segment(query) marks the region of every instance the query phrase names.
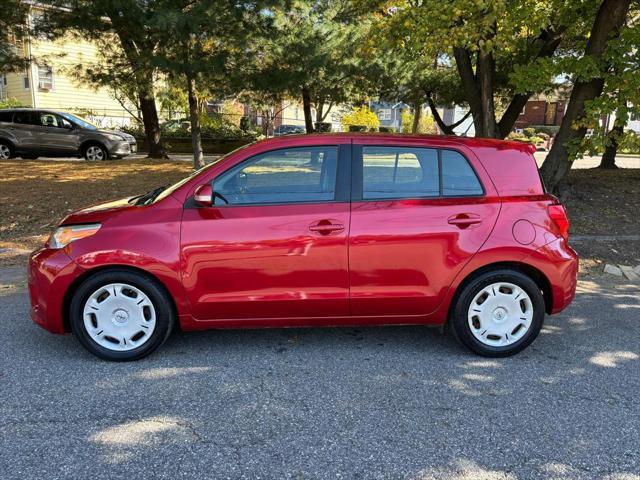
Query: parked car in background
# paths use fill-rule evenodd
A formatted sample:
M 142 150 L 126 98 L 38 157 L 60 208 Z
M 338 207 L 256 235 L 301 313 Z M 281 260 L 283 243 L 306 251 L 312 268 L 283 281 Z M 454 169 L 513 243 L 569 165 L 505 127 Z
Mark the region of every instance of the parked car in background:
M 131 360 L 143 357 L 161 345 L 176 326 L 184 329 L 420 324 L 438 326 L 449 324 L 456 337 L 473 352 L 490 357 L 513 355 L 528 346 L 539 334 L 545 314 L 558 313 L 569 305 L 575 295 L 578 259 L 568 243 L 569 221 L 562 205 L 544 190 L 530 144 L 486 139 L 350 133 L 305 135 L 264 140 L 235 151 L 172 186 L 81 210 L 66 216 L 44 246 L 30 256 L 29 283 L 32 319 L 54 334 L 72 331 L 86 348 L 99 357 L 111 360 Z
M 303 134 L 307 132 L 304 126 L 296 125 L 283 125 L 285 124 L 275 127 L 274 132 L 274 136 L 279 136 L 297 134 Z
M 0 109 L 0 159 L 6 159 L 18 156 L 27 159 L 34 159 L 40 156 L 80 156 L 90 161 L 106 160 L 110 158 L 121 158 L 137 151 L 137 145 L 134 137 L 126 133 L 101 129 L 78 116 L 64 112 L 49 110 L 24 108 L 20 109 Z

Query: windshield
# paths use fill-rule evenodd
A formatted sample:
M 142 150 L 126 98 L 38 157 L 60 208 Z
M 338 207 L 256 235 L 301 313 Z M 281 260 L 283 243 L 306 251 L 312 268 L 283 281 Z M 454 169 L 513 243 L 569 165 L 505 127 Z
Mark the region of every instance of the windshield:
M 98 130 L 98 127 L 83 119 L 75 115 L 67 113 L 61 113 L 59 114 L 68 120 L 73 123 L 84 129 L 91 130 Z

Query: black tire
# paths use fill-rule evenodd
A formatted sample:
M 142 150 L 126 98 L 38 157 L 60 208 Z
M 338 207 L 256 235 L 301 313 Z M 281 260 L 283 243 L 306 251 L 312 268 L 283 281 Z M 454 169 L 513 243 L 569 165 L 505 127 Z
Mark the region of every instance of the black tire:
M 101 161 L 108 160 L 109 156 L 108 152 L 104 146 L 98 143 L 90 143 L 84 146 L 82 151 L 83 153 L 83 158 L 88 161 Z
M 71 329 L 73 333 L 87 350 L 101 359 L 112 361 L 131 361 L 138 360 L 150 354 L 162 345 L 170 335 L 176 322 L 173 304 L 162 285 L 152 277 L 142 274 L 122 269 L 112 269 L 97 273 L 84 281 L 77 289 L 72 298 L 69 311 Z M 87 331 L 83 319 L 83 312 L 84 306 L 91 294 L 101 287 L 111 283 L 126 283 L 141 290 L 150 300 L 156 313 L 156 324 L 155 329 L 148 340 L 137 348 L 127 351 L 119 351 L 111 350 L 100 345 L 93 340 Z
M 542 292 L 536 283 L 528 276 L 516 270 L 506 269 L 500 269 L 483 273 L 462 285 L 460 290 L 454 298 L 449 317 L 449 324 L 455 337 L 458 341 L 476 354 L 487 357 L 507 357 L 517 354 L 531 344 L 539 334 L 543 324 L 545 312 L 545 304 Z M 467 316 L 472 301 L 485 287 L 498 282 L 506 282 L 517 286 L 526 292 L 530 299 L 533 309 L 533 317 L 528 331 L 516 342 L 507 346 L 490 346 L 479 341 L 472 333 Z
M 4 140 L 0 140 L 0 160 L 3 159 L 10 159 L 14 157 L 15 153 L 15 151 L 12 144 Z M 7 154 L 8 151 L 8 158 L 4 158 Z

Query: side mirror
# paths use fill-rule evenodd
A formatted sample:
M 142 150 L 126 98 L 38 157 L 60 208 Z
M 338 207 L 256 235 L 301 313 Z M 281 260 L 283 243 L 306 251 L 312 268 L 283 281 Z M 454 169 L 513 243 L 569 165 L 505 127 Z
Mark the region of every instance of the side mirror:
M 194 200 L 198 205 L 210 207 L 213 203 L 213 189 L 211 184 L 204 184 L 197 187 L 194 193 Z

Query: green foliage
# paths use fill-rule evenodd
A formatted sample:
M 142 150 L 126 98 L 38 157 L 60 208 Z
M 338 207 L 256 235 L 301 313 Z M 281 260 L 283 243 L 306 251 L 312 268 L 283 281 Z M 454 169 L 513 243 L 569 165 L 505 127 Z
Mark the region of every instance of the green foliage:
M 425 115 L 424 111 L 420 118 L 417 133 L 422 134 L 437 134 L 438 132 L 435 121 L 433 117 L 429 115 Z M 410 113 L 407 109 L 402 112 L 402 133 L 412 133 L 412 129 L 414 120 L 414 114 Z
M 363 126 L 372 131 L 378 128 L 380 124 L 379 120 L 375 112 L 371 111 L 368 106 L 361 106 L 344 115 L 341 120 L 341 123 L 346 132 L 348 131 L 350 126 Z
M 20 42 L 28 33 L 27 24 L 28 3 L 21 0 L 2 0 L 0 3 L 0 72 L 15 71 L 24 68 L 28 65 L 28 59 L 23 56 L 21 50 L 18 46 Z
M 15 108 L 28 107 L 28 106 L 21 103 L 21 102 L 14 98 L 9 98 L 4 100 L 0 100 L 0 109 L 9 108 Z

